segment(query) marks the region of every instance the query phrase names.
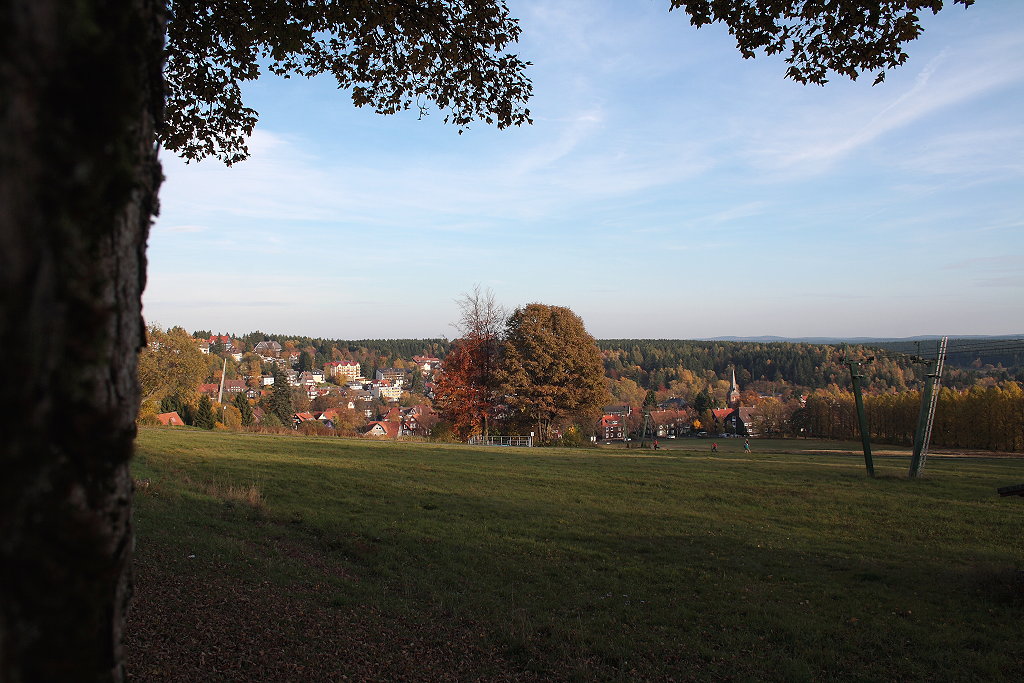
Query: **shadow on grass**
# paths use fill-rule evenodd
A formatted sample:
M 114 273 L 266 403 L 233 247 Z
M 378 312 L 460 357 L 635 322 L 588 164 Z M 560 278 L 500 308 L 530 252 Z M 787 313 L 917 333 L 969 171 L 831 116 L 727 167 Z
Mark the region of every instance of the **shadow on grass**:
M 261 478 L 266 510 L 258 517 L 228 506 L 179 475 L 155 469 L 149 476 L 159 496 L 140 495 L 139 590 L 143 605 L 132 631 L 133 648 L 163 648 L 169 670 L 209 659 L 209 652 L 231 650 L 223 677 L 246 674 L 251 659 L 272 674 L 318 680 L 365 674 L 358 648 L 387 663 L 375 677 L 421 680 L 535 677 L 546 679 L 719 678 L 782 679 L 1007 678 L 1023 664 L 1020 654 L 999 645 L 1024 638 L 1013 579 L 1022 553 L 1004 511 L 975 500 L 972 488 L 886 477 L 871 481 L 854 472 L 823 475 L 813 467 L 793 465 L 784 476 L 736 463 L 713 467 L 673 460 L 624 465 L 595 460 L 498 457 L 437 449 L 424 456 L 385 460 L 372 455 L 333 467 L 330 454 L 293 461 Z M 231 480 L 253 468 L 248 458 L 221 457 L 214 462 L 178 462 L 175 466 Z M 443 655 L 449 638 L 464 650 Z M 166 621 L 189 615 L 178 632 Z M 176 601 L 183 590 L 194 596 L 188 606 Z M 179 635 L 169 642 L 161 634 L 166 628 Z M 276 636 L 265 625 L 281 624 Z

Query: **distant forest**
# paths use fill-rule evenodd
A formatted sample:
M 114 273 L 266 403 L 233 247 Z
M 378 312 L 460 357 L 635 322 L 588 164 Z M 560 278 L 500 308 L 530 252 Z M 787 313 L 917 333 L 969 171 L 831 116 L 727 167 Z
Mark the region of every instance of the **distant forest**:
M 928 362 L 936 357 L 937 341 L 866 344 L 819 344 L 800 342 L 697 341 L 689 340 L 607 339 L 596 341 L 603 354 L 606 374 L 613 381 L 629 380 L 642 389 L 687 397 L 697 387 L 727 380 L 733 368 L 742 388 L 768 394 L 784 394 L 829 387 L 850 388 L 850 375 L 846 359 L 871 360 L 863 366 L 868 392 L 881 393 L 920 388 Z M 257 331 L 239 336 L 247 351 L 265 339 L 278 341 L 283 347 L 310 352 L 317 367 L 331 360 L 350 360 L 362 363 L 367 374 L 379 367 L 403 365 L 417 355 L 444 357 L 451 346 L 448 339 L 379 339 L 341 340 L 268 333 Z M 964 389 L 980 384 L 1011 381 L 1024 382 L 1024 340 L 1015 338 L 951 338 L 942 381 L 945 387 Z M 195 331 L 197 337 L 211 337 L 210 330 Z
M 628 378 L 645 388 L 660 391 L 671 389 L 675 381 L 692 382 L 691 375 L 725 379 L 734 367 L 739 385 L 772 393 L 786 386 L 805 389 L 824 388 L 832 384 L 849 388 L 850 375 L 846 360 L 871 360 L 863 366 L 867 388 L 875 393 L 919 387 L 923 380 L 924 369 L 937 355 L 937 342 L 897 342 L 875 345 L 847 344 L 832 345 L 807 343 L 616 339 L 597 341 L 605 357 L 606 372 L 611 379 Z M 994 339 L 950 340 L 942 384 L 954 388 L 968 388 L 984 378 L 997 381 L 1024 381 L 1024 339 Z

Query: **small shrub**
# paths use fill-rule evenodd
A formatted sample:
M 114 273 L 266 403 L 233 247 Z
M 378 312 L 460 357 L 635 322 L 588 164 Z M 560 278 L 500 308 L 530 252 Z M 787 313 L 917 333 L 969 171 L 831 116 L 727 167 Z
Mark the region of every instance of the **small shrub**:
M 434 442 L 447 443 L 453 443 L 459 441 L 451 424 L 440 420 L 434 427 L 431 433 L 430 440 Z
M 202 492 L 229 504 L 245 505 L 257 511 L 263 511 L 268 507 L 259 485 L 255 482 L 245 485 L 237 485 L 231 484 L 223 485 L 215 481 L 209 481 L 198 484 L 197 488 Z M 185 478 L 186 483 L 192 483 L 190 479 Z
M 326 435 L 333 431 L 328 428 L 318 420 L 307 420 L 299 424 L 297 431 L 302 434 L 307 436 L 314 435 Z

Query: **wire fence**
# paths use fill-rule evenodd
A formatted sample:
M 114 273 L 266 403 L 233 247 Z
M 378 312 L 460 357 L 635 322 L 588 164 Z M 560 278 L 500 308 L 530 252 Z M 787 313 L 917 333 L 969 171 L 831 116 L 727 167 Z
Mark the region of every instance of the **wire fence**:
M 533 436 L 488 436 L 486 437 L 477 435 L 469 438 L 468 443 L 472 445 L 499 446 L 528 447 L 533 447 Z

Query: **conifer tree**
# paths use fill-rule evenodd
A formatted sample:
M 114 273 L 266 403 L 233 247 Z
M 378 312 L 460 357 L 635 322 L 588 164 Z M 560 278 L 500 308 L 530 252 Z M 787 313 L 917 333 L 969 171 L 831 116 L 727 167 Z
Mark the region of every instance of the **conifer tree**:
M 293 421 L 294 409 L 291 392 L 285 374 L 281 371 L 279 367 L 275 366 L 274 371 L 274 380 L 273 389 L 269 398 L 267 406 L 267 410 L 278 418 L 282 425 L 291 425 Z
M 643 404 L 644 409 L 649 410 L 654 410 L 657 406 L 657 397 L 655 392 L 653 389 L 648 391 Z
M 203 394 L 200 398 L 193 420 L 193 426 L 199 427 L 211 430 L 215 427 L 215 418 L 213 413 L 211 401 L 207 395 Z
M 251 405 L 246 397 L 244 392 L 240 392 L 235 395 L 234 404 L 238 409 L 240 413 L 242 426 L 251 426 L 254 421 L 254 416 Z

